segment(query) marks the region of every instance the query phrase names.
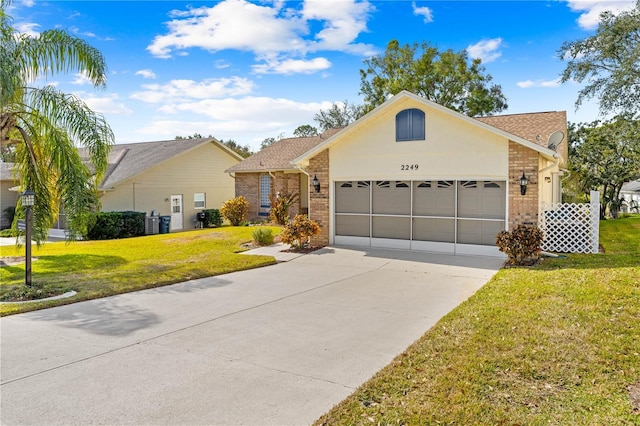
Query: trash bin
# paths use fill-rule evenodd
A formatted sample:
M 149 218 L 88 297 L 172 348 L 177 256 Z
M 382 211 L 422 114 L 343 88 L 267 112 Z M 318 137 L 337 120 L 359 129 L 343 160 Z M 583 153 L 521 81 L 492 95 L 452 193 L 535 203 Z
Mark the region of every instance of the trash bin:
M 159 233 L 162 234 L 169 233 L 170 231 L 170 226 L 171 216 L 159 216 L 160 221 L 159 226 Z

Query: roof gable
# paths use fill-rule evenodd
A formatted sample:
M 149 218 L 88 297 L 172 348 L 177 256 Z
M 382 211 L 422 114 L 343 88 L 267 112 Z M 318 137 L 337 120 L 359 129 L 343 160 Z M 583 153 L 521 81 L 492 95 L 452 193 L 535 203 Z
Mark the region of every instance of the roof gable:
M 192 150 L 210 144 L 217 146 L 224 154 L 229 155 L 238 160 L 242 159 L 239 155 L 214 139 L 210 138 L 200 138 L 198 139 L 172 140 L 164 141 L 123 144 L 114 145 L 111 150 L 108 163 L 108 168 L 100 185 L 101 189 L 110 189 L 152 168 L 156 167 L 173 158 L 183 155 Z
M 549 159 L 556 159 L 559 155 L 546 147 L 546 143 L 540 144 L 508 131 L 499 127 L 504 122 L 496 118 L 502 116 L 484 117 L 484 121 L 464 115 L 407 91 L 403 91 L 388 100 L 384 103 L 334 135 L 293 160 L 294 164 L 301 165 L 320 152 L 338 142 L 345 136 L 356 131 L 368 121 L 386 112 L 397 104 L 411 100 L 418 102 L 429 108 L 436 110 L 472 125 L 501 136 L 521 145 L 538 152 Z M 523 128 L 518 131 L 524 134 L 521 130 L 529 127 L 523 125 L 524 120 L 515 118 L 510 120 L 504 120 L 514 129 Z M 563 111 L 554 116 L 555 121 L 561 116 L 567 117 Z M 536 116 L 535 112 L 530 114 L 518 114 L 513 116 Z M 563 125 L 566 132 L 566 117 Z M 486 123 L 493 117 L 492 124 Z
M 231 173 L 242 172 L 263 172 L 281 170 L 294 170 L 295 168 L 292 163 L 293 160 L 307 152 L 339 131 L 341 129 L 330 129 L 317 136 L 309 137 L 299 137 L 282 139 L 264 148 L 241 162 L 230 168 L 226 171 Z

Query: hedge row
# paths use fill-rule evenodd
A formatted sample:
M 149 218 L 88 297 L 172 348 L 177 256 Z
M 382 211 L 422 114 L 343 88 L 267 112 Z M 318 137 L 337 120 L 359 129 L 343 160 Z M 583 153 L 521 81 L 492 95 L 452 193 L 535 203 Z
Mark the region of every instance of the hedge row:
M 90 228 L 86 237 L 89 240 L 102 240 L 126 238 L 145 235 L 145 223 L 146 213 L 142 212 L 126 211 L 122 212 L 101 212 L 96 214 L 96 220 L 94 225 Z

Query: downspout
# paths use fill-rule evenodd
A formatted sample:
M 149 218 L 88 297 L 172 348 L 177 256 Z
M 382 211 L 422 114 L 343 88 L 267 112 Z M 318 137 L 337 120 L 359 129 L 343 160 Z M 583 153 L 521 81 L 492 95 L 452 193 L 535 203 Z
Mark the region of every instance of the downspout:
M 310 199 L 310 195 L 311 191 L 309 189 L 310 174 L 303 168 L 301 166 L 295 165 L 296 169 L 300 170 L 301 172 L 307 176 L 307 215 L 310 219 L 311 215 L 310 208 L 311 204 Z

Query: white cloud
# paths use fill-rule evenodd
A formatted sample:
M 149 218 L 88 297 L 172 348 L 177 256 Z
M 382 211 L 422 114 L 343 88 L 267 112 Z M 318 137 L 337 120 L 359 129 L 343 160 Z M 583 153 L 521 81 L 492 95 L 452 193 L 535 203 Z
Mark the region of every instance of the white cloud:
M 499 49 L 502 47 L 503 38 L 495 38 L 493 39 L 485 39 L 467 47 L 467 52 L 471 58 L 477 58 L 481 59 L 483 63 L 488 63 L 493 61 L 500 57 L 502 54 Z
M 309 60 L 295 59 L 289 59 L 281 61 L 273 60 L 268 60 L 266 64 L 261 64 L 253 65 L 252 67 L 255 73 L 262 74 L 272 73 L 279 74 L 289 74 L 304 73 L 308 74 L 327 69 L 331 67 L 331 62 L 325 58 L 320 57 Z
M 113 94 L 106 96 L 96 96 L 93 94 L 85 92 L 75 92 L 74 95 L 75 95 L 84 101 L 91 110 L 104 114 L 125 115 L 129 115 L 133 114 L 133 111 L 126 107 L 124 103 L 120 102 L 117 94 Z
M 433 14 L 432 10 L 428 7 L 424 6 L 422 7 L 418 7 L 414 1 L 412 4 L 414 15 L 421 16 L 423 16 L 424 20 L 424 23 L 429 23 L 433 22 Z
M 247 79 L 238 77 L 231 78 L 209 79 L 198 82 L 191 80 L 173 80 L 166 84 L 149 84 L 141 86 L 146 90 L 133 93 L 130 98 L 149 103 L 153 103 L 174 102 L 182 100 L 217 98 L 228 96 L 236 96 L 245 95 L 249 93 L 253 90 L 254 86 L 253 82 Z
M 35 0 L 22 0 L 22 3 L 24 6 L 29 8 L 34 6 L 35 4 Z
M 34 37 L 38 37 L 40 33 L 35 29 L 41 26 L 40 25 L 36 23 L 22 23 L 16 25 L 15 28 L 19 33 L 29 35 L 27 36 Z
M 591 30 L 597 28 L 601 12 L 610 11 L 617 14 L 625 10 L 629 10 L 635 7 L 635 0 L 567 0 L 568 5 L 572 11 L 577 12 L 581 14 L 577 21 L 580 27 L 586 30 Z
M 171 111 L 161 108 L 159 112 L 168 112 L 190 118 L 185 120 L 177 119 L 157 118 L 135 132 L 148 138 L 155 139 L 173 138 L 176 134 L 191 134 L 195 132 L 203 134 L 211 134 L 220 139 L 233 139 L 243 144 L 250 144 L 253 149 L 258 149 L 262 140 L 270 136 L 275 137 L 281 133 L 288 137 L 292 136 L 295 128 L 302 124 L 313 124 L 313 116 L 322 109 L 329 109 L 333 103 L 327 101 L 323 102 L 302 103 L 286 99 L 250 96 L 242 98 L 208 99 L 195 102 L 187 102 L 174 105 Z M 243 129 L 243 140 L 238 140 L 238 129 Z M 204 116 L 203 119 L 194 119 L 194 116 Z M 260 120 L 255 119 L 260 116 Z
M 91 81 L 90 80 L 85 73 L 75 73 L 74 78 L 71 82 L 71 84 L 76 85 L 92 85 Z
M 148 69 L 144 69 L 136 72 L 135 75 L 139 75 L 147 79 L 155 79 L 156 77 L 156 75 L 152 70 Z
M 373 8 L 367 1 L 345 0 L 328 2 L 315 0 L 306 0 L 300 11 L 284 7 L 295 3 L 275 1 L 268 5 L 250 3 L 245 0 L 224 0 L 211 7 L 192 8 L 185 11 L 173 11 L 169 16 L 173 19 L 167 23 L 168 31 L 166 35 L 157 35 L 146 49 L 156 57 L 167 58 L 175 54 L 185 54 L 188 48 L 200 48 L 214 52 L 226 49 L 230 49 L 253 52 L 258 60 L 262 60 L 284 56 L 293 60 L 304 61 L 304 54 L 323 50 L 347 52 L 362 55 L 371 55 L 376 51 L 373 46 L 356 42 L 357 37 L 363 32 L 367 31 L 367 20 Z M 297 66 L 284 66 L 282 72 L 289 73 Z M 321 27 L 314 35 L 311 31 L 311 27 L 316 27 L 319 22 Z M 300 66 L 301 72 L 309 72 L 309 66 Z M 312 67 L 320 65 L 317 60 L 312 60 Z M 274 71 L 278 67 L 266 67 Z
M 542 88 L 553 87 L 557 87 L 561 85 L 560 78 L 552 80 L 535 80 L 537 81 L 528 80 L 516 83 L 518 87 L 523 88 L 531 88 L 538 87 Z

